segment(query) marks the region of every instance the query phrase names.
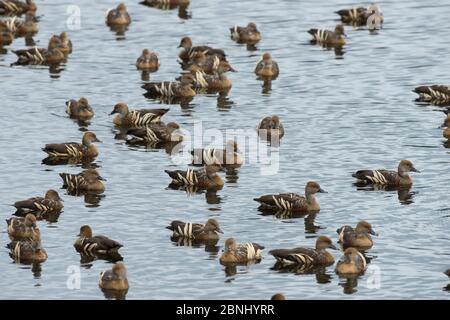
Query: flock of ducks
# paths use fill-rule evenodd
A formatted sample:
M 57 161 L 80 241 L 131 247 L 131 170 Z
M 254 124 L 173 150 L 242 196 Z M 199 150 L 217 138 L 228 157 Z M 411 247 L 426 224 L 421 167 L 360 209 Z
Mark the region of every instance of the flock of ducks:
M 225 73 L 235 71 L 228 61 L 224 50 L 202 45 L 194 46 L 191 37 L 183 37 L 180 42 L 179 60 L 184 73 L 174 81 L 148 82 L 142 86 L 148 95 L 165 99 L 188 99 L 202 92 L 221 92 L 229 90 L 232 85 Z M 56 190 L 48 190 L 43 198 L 39 196 L 15 202 L 15 216 L 7 220 L 7 231 L 12 241 L 8 246 L 12 258 L 20 262 L 44 262 L 47 258 L 47 254 L 41 243 L 41 233 L 35 221 L 59 214 L 64 208 L 63 201 Z M 41 149 L 48 155 L 43 164 L 87 164 L 86 169 L 78 174 L 60 173 L 63 185 L 70 195 L 89 192 L 100 194 L 105 191 L 104 180 L 97 170 L 88 165 L 100 154 L 95 143 L 100 142 L 92 131 L 83 133 L 82 142 L 72 142 L 47 144 Z M 202 166 L 198 169 L 174 170 L 165 171 L 172 180 L 171 186 L 178 189 L 220 190 L 225 184 L 219 174 L 222 170 L 239 168 L 244 162 L 235 141 L 229 141 L 224 148 L 193 149 L 193 165 Z M 145 143 L 178 143 L 184 139 L 179 126 L 176 122 L 163 123 L 161 119 L 170 109 L 130 109 L 126 103 L 121 102 L 114 105 L 111 115 L 115 115 L 112 122 L 123 133 Z M 84 259 L 115 257 L 113 268 L 100 274 L 99 286 L 104 290 L 126 294 L 129 286 L 125 266 L 118 251 L 123 245 L 103 235 L 94 235 L 91 226 L 83 225 L 73 246 Z M 343 257 L 336 263 L 335 272 L 344 277 L 354 277 L 363 274 L 368 264 L 364 252 L 373 246 L 372 235 L 377 235 L 368 221 L 361 221 L 354 227 L 346 225 L 337 228 L 337 236 L 343 250 Z M 313 248 L 303 247 L 275 249 L 267 252 L 276 259 L 276 268 L 289 268 L 304 272 L 333 265 L 336 259 L 327 249 L 340 250 L 328 236 L 319 236 Z M 15 16 L 8 20 L 0 20 L 0 47 L 10 44 L 15 38 L 25 34 L 31 36 L 37 32 L 36 6 L 33 0 L 0 0 L 0 14 Z M 254 199 L 259 205 L 260 211 L 272 213 L 282 212 L 308 214 L 319 212 L 321 207 L 315 195 L 326 192 L 316 181 L 309 181 L 305 187 L 304 195 L 293 193 L 267 194 Z M 66 61 L 72 50 L 72 44 L 66 32 L 50 38 L 47 48 L 35 48 L 12 51 L 18 56 L 17 64 L 54 64 Z M 418 171 L 410 160 L 401 160 L 396 170 L 361 170 L 352 174 L 359 184 L 398 187 L 410 187 L 413 183 L 409 173 Z M 217 243 L 222 232 L 218 220 L 210 219 L 204 224 L 175 220 L 166 227 L 172 232 L 172 239 L 186 239 L 191 243 Z M 254 263 L 261 260 L 264 246 L 252 242 L 238 243 L 235 238 L 228 238 L 225 242 L 223 253 L 218 261 L 225 266 Z M 439 105 L 450 104 L 450 86 L 435 85 L 417 87 L 414 91 L 419 94 L 419 100 Z M 278 141 L 286 134 L 279 116 L 273 115 L 262 119 L 257 127 L 258 133 L 272 143 Z M 314 29 L 308 31 L 313 37 L 312 42 L 326 46 L 342 46 L 346 43 L 343 25 L 339 24 L 334 31 Z M 343 23 L 362 26 L 366 24 L 371 14 L 382 12 L 373 4 L 366 8 L 361 7 L 337 11 Z M 106 25 L 116 32 L 125 32 L 132 19 L 124 3 L 107 12 Z M 85 122 L 93 118 L 94 112 L 86 97 L 77 100 L 73 99 L 66 102 L 66 112 L 70 118 Z M 237 26 L 230 28 L 230 36 L 235 42 L 254 45 L 262 39 L 255 23 L 251 22 L 245 27 Z M 275 81 L 280 71 L 277 63 L 267 51 L 257 63 L 254 72 L 263 81 Z M 147 73 L 156 72 L 160 66 L 158 54 L 145 48 L 136 62 L 136 68 Z M 146 5 L 174 7 L 188 5 L 190 0 L 145 0 Z M 444 136 L 450 140 L 450 114 L 444 124 Z M 276 294 L 271 299 L 278 300 L 285 299 L 282 294 Z M 17 17 L 24 14 L 26 19 L 18 21 Z

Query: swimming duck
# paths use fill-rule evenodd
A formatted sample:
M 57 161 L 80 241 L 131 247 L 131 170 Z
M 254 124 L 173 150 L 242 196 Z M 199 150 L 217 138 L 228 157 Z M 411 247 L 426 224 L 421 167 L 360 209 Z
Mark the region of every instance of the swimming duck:
M 71 191 L 82 191 L 103 192 L 105 189 L 104 184 L 101 182 L 106 180 L 101 177 L 96 169 L 88 169 L 78 174 L 61 173 L 59 174 L 63 181 L 63 188 L 66 188 Z
M 14 38 L 14 34 L 10 31 L 0 31 L 0 47 L 1 47 L 5 45 L 9 45 L 13 42 Z
M 382 24 L 384 20 L 381 10 L 377 4 L 371 4 L 367 7 L 356 7 L 349 9 L 344 9 L 334 12 L 339 15 L 343 23 L 348 23 L 359 26 L 367 24 L 368 20 L 371 15 L 376 14 L 379 18 L 379 22 Z
M 326 266 L 330 265 L 334 263 L 334 257 L 328 252 L 325 249 L 329 248 L 337 250 L 337 249 L 333 244 L 330 238 L 323 236 L 319 236 L 316 241 L 315 249 L 311 248 L 307 248 L 299 247 L 291 249 L 277 249 L 269 251 L 269 254 L 273 255 L 277 261 L 283 265 L 294 265 L 292 264 L 305 265 L 306 267 L 321 266 Z
M 365 271 L 367 264 L 365 257 L 357 250 L 351 247 L 344 250 L 344 255 L 338 262 L 335 269 L 336 273 L 342 275 L 354 275 L 363 273 Z
M 157 143 L 172 142 L 179 142 L 183 140 L 183 136 L 180 131 L 180 127 L 176 122 L 171 122 L 166 125 L 161 123 L 159 124 L 152 124 L 144 128 L 133 128 L 128 130 L 127 133 L 147 142 Z
M 285 296 L 283 294 L 279 293 L 275 294 L 271 297 L 271 300 L 286 300 Z
M 324 45 L 336 45 L 341 46 L 347 43 L 344 37 L 346 36 L 343 25 L 340 24 L 336 25 L 336 26 L 334 31 L 332 31 L 321 29 L 311 29 L 307 32 L 313 36 L 313 38 L 312 42 L 318 43 Z
M 243 164 L 243 160 L 239 152 L 237 142 L 234 140 L 229 140 L 227 143 L 225 148 L 217 148 L 195 149 L 190 153 L 193 155 L 193 165 L 216 165 L 230 167 L 239 167 Z
M 261 58 L 257 63 L 256 67 L 254 71 L 257 76 L 264 77 L 269 77 L 274 78 L 278 76 L 279 74 L 279 69 L 278 65 L 276 61 L 272 60 L 271 54 L 267 52 L 263 54 Z
M 142 88 L 146 90 L 148 95 L 153 97 L 174 98 L 193 98 L 196 94 L 195 90 L 193 90 L 191 83 L 185 82 L 184 81 L 176 82 L 165 81 L 163 82 L 152 82 L 144 84 Z
M 188 6 L 190 2 L 190 0 L 144 0 L 142 3 L 146 4 L 150 6 L 169 6 L 169 8 L 173 8 L 177 6 Z
M 304 212 L 316 212 L 320 211 L 320 206 L 318 202 L 315 197 L 315 193 L 326 193 L 326 191 L 322 189 L 318 183 L 313 181 L 309 181 L 305 187 L 305 197 L 299 195 L 294 193 L 287 193 L 275 195 L 272 194 L 268 195 L 264 195 L 258 198 L 253 199 L 261 204 L 260 207 L 261 210 L 276 211 L 283 210 L 287 211 Z
M 439 105 L 450 104 L 450 85 L 432 85 L 430 86 L 421 86 L 417 87 L 412 91 L 419 95 L 419 101 L 429 102 L 435 104 Z
M 35 15 L 35 12 L 31 11 L 28 11 L 25 16 L 25 18 L 23 21 L 17 20 L 15 22 L 15 32 L 16 36 L 33 35 L 37 34 L 39 30 L 39 29 Z
M 123 103 L 119 103 L 114 106 L 113 110 L 109 115 L 118 114 L 113 120 L 113 123 L 118 126 L 125 127 L 140 127 L 149 125 L 153 123 L 157 123 L 161 121 L 161 117 L 169 111 L 169 109 L 150 109 L 130 110 L 127 104 Z
M 80 143 L 72 142 L 56 144 L 46 144 L 42 150 L 47 153 L 49 157 L 63 159 L 71 158 L 82 159 L 82 158 L 89 159 L 95 159 L 98 155 L 98 151 L 96 147 L 92 142 L 101 142 L 94 133 L 88 131 L 84 133 L 81 145 Z
M 442 128 L 449 127 L 450 127 L 450 112 L 448 112 L 446 118 L 441 126 Z
M 99 287 L 103 289 L 110 290 L 124 291 L 128 290 L 129 286 L 126 273 L 126 268 L 123 262 L 118 262 L 113 265 L 111 270 L 107 270 L 100 273 Z
M 214 75 L 217 73 L 234 72 L 236 71 L 231 65 L 228 61 L 223 60 L 221 61 L 218 56 L 212 55 L 208 55 L 203 52 L 196 52 L 193 58 L 188 63 L 182 64 L 183 69 L 189 71 L 193 73 L 198 72 L 202 72 L 209 75 Z
M 108 11 L 106 19 L 106 24 L 109 26 L 126 26 L 130 24 L 131 22 L 131 18 L 124 3 L 120 3 L 117 7 L 116 9 L 112 9 Z
M 203 189 L 220 189 L 224 186 L 224 182 L 217 173 L 220 169 L 220 166 L 214 165 L 208 165 L 203 168 L 198 170 L 188 169 L 186 171 L 182 170 L 173 170 L 175 171 L 165 170 L 165 171 L 172 179 L 171 185 L 178 186 L 185 187 L 194 186 Z
M 372 228 L 371 224 L 363 220 L 358 223 L 355 229 L 350 226 L 346 225 L 341 227 L 336 230 L 339 236 L 339 242 L 343 244 L 344 247 L 355 247 L 367 249 L 371 248 L 374 244 L 370 235 L 374 235 L 377 236 L 377 234 Z
M 0 14 L 7 15 L 20 15 L 27 12 L 28 11 L 35 12 L 37 9 L 36 5 L 33 0 L 19 1 L 21 0 L 3 0 L 1 1 L 0 2 Z
M 23 263 L 30 263 L 34 262 L 41 263 L 46 261 L 48 257 L 47 253 L 42 247 L 40 241 L 11 241 L 6 247 L 11 250 L 9 254 L 11 258 L 18 262 Z
M 52 44 L 51 48 L 54 49 L 58 49 L 66 56 L 71 53 L 72 53 L 72 43 L 68 36 L 67 32 L 63 32 L 59 35 L 54 35 L 53 34 L 52 39 L 58 40 L 60 41 L 54 41 Z
M 192 223 L 188 223 L 176 220 L 177 221 L 172 221 L 170 225 L 165 227 L 173 232 L 173 237 L 183 237 L 195 240 L 203 241 L 210 240 L 215 240 L 219 239 L 218 233 L 223 233 L 219 226 L 218 220 L 213 219 L 208 219 L 207 224 Z
M 248 243 L 238 244 L 234 238 L 228 238 L 225 242 L 224 252 L 219 259 L 220 263 L 224 264 L 228 264 L 232 263 L 237 264 L 252 262 L 260 261 L 262 259 L 261 252 L 265 247 L 255 243 Z
M 91 227 L 87 225 L 83 225 L 80 230 L 78 237 L 74 243 L 74 246 L 77 252 L 82 252 L 90 254 L 97 254 L 95 253 L 103 254 L 114 253 L 118 251 L 123 245 L 118 242 L 108 238 L 108 237 L 101 235 L 95 235 L 94 237 Z
M 50 213 L 59 212 L 64 208 L 63 201 L 55 190 L 50 189 L 46 193 L 44 197 L 36 197 L 30 198 L 26 200 L 18 201 L 14 203 L 14 207 L 17 209 L 15 213 L 17 215 L 23 216 L 29 213 L 34 213 L 32 214 L 41 213 Z
M 255 44 L 261 40 L 261 35 L 257 28 L 256 24 L 254 22 L 250 22 L 246 27 L 235 26 L 231 28 L 230 29 L 231 34 L 231 38 L 235 41 L 239 43 L 248 43 Z
M 215 49 L 208 46 L 193 46 L 192 39 L 189 37 L 183 37 L 179 44 L 178 48 L 181 48 L 179 54 L 180 59 L 185 62 L 190 60 L 198 52 L 202 52 L 207 55 L 211 55 L 216 56 L 221 60 L 226 60 L 226 56 L 225 52 L 221 49 Z
M 13 240 L 27 240 L 40 241 L 40 231 L 36 224 L 36 216 L 30 213 L 23 218 L 17 217 L 12 217 L 6 220 L 7 224 L 7 230 L 9 237 Z
M 351 175 L 358 180 L 358 182 L 366 184 L 377 184 L 381 185 L 402 186 L 411 186 L 413 182 L 411 178 L 408 174 L 408 172 L 420 172 L 413 165 L 411 161 L 407 160 L 401 160 L 398 166 L 397 172 L 393 171 L 383 170 L 361 170 Z
M 271 140 L 272 135 L 273 136 L 278 139 L 281 139 L 284 135 L 284 128 L 282 123 L 277 115 L 271 115 L 273 116 L 268 116 L 262 119 L 258 125 L 257 130 L 258 130 L 258 134 L 263 136 L 267 138 L 267 140 Z
M 83 97 L 82 97 L 77 101 L 73 99 L 72 99 L 66 102 L 66 112 L 69 116 L 70 118 L 79 120 L 84 121 L 90 120 L 94 115 L 94 112 L 87 99 Z
M 12 51 L 18 56 L 17 64 L 57 64 L 63 62 L 66 58 L 65 54 L 58 48 L 61 46 L 61 42 L 58 38 L 52 37 L 49 42 L 47 49 L 43 48 L 39 48 L 35 47 L 31 49 L 27 49 Z
M 208 93 L 219 92 L 227 92 L 231 89 L 232 85 L 232 81 L 228 78 L 224 72 L 217 72 L 212 75 L 207 74 L 202 71 L 198 71 L 194 73 L 184 74 L 177 79 L 183 82 L 189 82 L 195 90 L 201 93 L 206 90 Z
M 446 139 L 450 139 L 450 127 L 449 129 L 448 127 L 444 129 L 443 132 L 443 137 Z
M 158 55 L 155 53 L 147 49 L 144 49 L 141 56 L 137 59 L 136 64 L 137 69 L 146 71 L 150 71 L 153 72 L 158 70 L 160 65 L 160 61 Z

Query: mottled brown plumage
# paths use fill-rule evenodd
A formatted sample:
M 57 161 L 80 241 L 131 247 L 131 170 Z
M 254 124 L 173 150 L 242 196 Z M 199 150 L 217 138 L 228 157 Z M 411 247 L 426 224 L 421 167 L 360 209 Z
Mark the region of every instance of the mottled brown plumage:
M 229 140 L 227 143 L 225 148 L 217 148 L 195 149 L 190 153 L 193 155 L 193 165 L 216 165 L 233 168 L 237 168 L 241 166 L 244 162 L 240 154 L 238 149 L 237 142 L 233 140 Z
M 359 183 L 370 184 L 388 185 L 395 186 L 409 186 L 413 183 L 411 178 L 408 174 L 408 172 L 419 172 L 413 165 L 411 161 L 407 160 L 401 160 L 398 166 L 398 171 L 390 171 L 382 169 L 380 170 L 361 170 L 356 172 L 351 175 L 357 179 Z
M 313 36 L 312 42 L 317 43 L 324 45 L 336 45 L 341 46 L 345 44 L 346 44 L 344 28 L 341 24 L 336 25 L 336 26 L 334 31 L 327 30 L 321 29 L 311 29 L 307 32 Z
M 162 82 L 153 82 L 147 83 L 142 86 L 143 89 L 147 90 L 147 95 L 152 97 L 175 98 L 190 98 L 196 95 L 195 89 L 194 91 L 190 83 L 181 81 L 182 82 L 174 81 L 164 81 Z
M 220 263 L 225 264 L 239 264 L 259 261 L 262 259 L 261 255 L 261 251 L 265 247 L 255 243 L 249 243 L 237 244 L 235 238 L 230 238 L 225 241 L 225 245 L 224 252 L 219 259 Z
M 162 116 L 166 114 L 170 109 L 148 109 L 130 110 L 127 104 L 123 103 L 119 103 L 115 105 L 113 110 L 109 115 L 118 114 L 113 120 L 114 124 L 121 127 L 144 127 L 154 123 L 159 123 Z
M 365 257 L 359 252 L 354 248 L 347 248 L 344 253 L 344 255 L 338 262 L 335 269 L 336 273 L 340 275 L 355 275 L 363 273 L 366 268 L 367 264 Z
M 81 97 L 78 101 L 74 99 L 72 99 L 66 102 L 66 112 L 69 116 L 70 118 L 75 119 L 82 121 L 86 121 L 91 119 L 94 115 L 94 111 L 90 105 L 87 99 L 83 97 Z
M 429 86 L 422 86 L 416 87 L 413 91 L 419 95 L 418 101 L 427 102 L 438 105 L 450 105 L 450 85 L 431 85 Z
M 129 14 L 125 5 L 125 4 L 121 3 L 114 9 L 112 9 L 108 11 L 106 18 L 106 24 L 111 27 L 112 26 L 126 26 L 130 24 L 131 22 L 131 18 Z
M 118 262 L 113 265 L 112 269 L 101 272 L 100 276 L 99 285 L 101 289 L 121 291 L 127 291 L 129 287 L 127 277 L 125 264 L 121 262 Z
M 262 119 L 258 125 L 257 129 L 260 136 L 268 140 L 272 140 L 272 137 L 277 140 L 281 139 L 284 135 L 284 127 L 279 118 L 277 115 L 271 115 L 273 116 L 268 116 Z
M 207 46 L 193 46 L 192 39 L 189 37 L 184 37 L 180 42 L 178 48 L 181 48 L 179 53 L 179 57 L 182 61 L 186 62 L 193 58 L 197 52 L 202 52 L 207 55 L 211 55 L 216 56 L 221 60 L 226 60 L 225 52 L 221 49 L 217 49 Z
M 104 184 L 101 182 L 106 180 L 102 177 L 100 175 L 96 169 L 88 169 L 78 174 L 61 173 L 59 174 L 63 181 L 63 188 L 69 189 L 69 192 L 86 191 L 99 192 L 103 192 L 105 189 Z
M 48 154 L 50 158 L 68 159 L 66 158 L 85 159 L 93 159 L 97 157 L 98 153 L 97 149 L 93 142 L 100 142 L 94 133 L 88 131 L 84 133 L 82 143 L 70 142 L 66 143 L 54 144 L 46 144 L 42 150 Z
M 358 223 L 355 229 L 352 227 L 347 225 L 341 227 L 336 230 L 339 236 L 339 242 L 345 247 L 355 247 L 363 249 L 370 249 L 373 245 L 372 239 L 370 235 L 377 235 L 372 228 L 371 224 L 363 220 Z
M 43 48 L 39 48 L 35 47 L 31 49 L 13 50 L 13 53 L 17 54 L 18 59 L 16 64 L 23 64 L 21 65 L 30 64 L 40 64 L 47 65 L 58 64 L 65 61 L 66 57 L 63 52 L 59 48 L 62 42 L 58 38 L 52 37 L 49 42 L 47 49 Z
M 224 186 L 224 182 L 217 173 L 221 168 L 218 166 L 212 165 L 208 165 L 201 169 L 197 170 L 187 169 L 187 171 L 181 170 L 176 170 L 172 171 L 166 170 L 165 171 L 172 179 L 172 185 L 176 186 L 185 187 L 195 186 L 201 189 L 220 189 Z
M 40 213 L 57 213 L 61 211 L 64 206 L 62 200 L 59 195 L 55 190 L 49 189 L 46 193 L 44 197 L 35 197 L 20 201 L 14 202 L 14 207 L 17 209 L 15 214 L 17 215 L 24 216 L 29 213 L 37 214 Z
M 258 61 L 254 71 L 257 76 L 265 78 L 271 78 L 273 79 L 279 76 L 279 68 L 277 62 L 273 60 L 270 53 L 266 52 L 262 56 L 260 60 Z
M 160 61 L 158 55 L 155 53 L 147 49 L 144 49 L 140 57 L 137 59 L 136 64 L 137 69 L 145 71 L 154 72 L 158 70 L 160 65 Z
M 199 241 L 216 240 L 220 239 L 218 233 L 223 233 L 219 226 L 218 220 L 213 219 L 209 219 L 205 224 L 194 223 L 190 223 L 176 220 L 171 222 L 169 226 L 165 227 L 173 232 L 173 237 L 182 237 L 187 238 Z
M 111 239 L 105 236 L 101 235 L 93 235 L 91 227 L 87 225 L 83 225 L 80 229 L 80 232 L 74 244 L 75 249 L 79 252 L 82 252 L 92 254 L 100 253 L 101 254 L 105 254 L 117 252 L 123 245 L 118 242 Z
M 127 133 L 144 141 L 152 143 L 178 142 L 183 141 L 183 136 L 180 130 L 180 126 L 173 122 L 171 122 L 166 125 L 162 123 L 156 124 L 151 124 L 143 128 L 133 128 L 128 130 Z
M 0 1 L 0 14 L 3 15 L 20 15 L 29 11 L 30 12 L 35 12 L 37 9 L 37 7 L 33 0 L 28 0 L 24 1 L 18 0 L 4 0 Z
M 40 231 L 36 224 L 36 216 L 30 213 L 23 218 L 17 217 L 12 217 L 6 220 L 7 224 L 7 228 L 8 234 L 11 240 L 27 240 L 40 241 Z
M 41 263 L 46 261 L 48 257 L 47 253 L 42 247 L 40 241 L 12 241 L 6 246 L 10 250 L 9 254 L 12 259 L 19 263 Z
M 230 27 L 231 38 L 235 41 L 239 43 L 243 43 L 254 44 L 258 43 L 261 39 L 261 35 L 257 28 L 256 24 L 254 22 L 250 22 L 246 27 L 235 26 L 231 28 Z

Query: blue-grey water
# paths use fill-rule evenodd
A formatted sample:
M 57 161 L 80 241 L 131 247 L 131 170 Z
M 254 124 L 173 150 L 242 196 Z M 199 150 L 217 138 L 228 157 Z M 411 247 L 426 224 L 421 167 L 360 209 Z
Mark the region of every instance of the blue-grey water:
M 104 23 L 105 11 L 117 5 L 115 1 L 37 1 L 40 31 L 34 38 L 37 45 L 45 47 L 51 35 L 67 30 L 75 49 L 59 73 L 50 73 L 47 67 L 10 66 L 16 58 L 10 49 L 25 48 L 24 38 L 16 39 L 7 53 L 0 55 L 1 139 L 0 213 L 3 220 L 15 212 L 11 204 L 18 200 L 42 194 L 49 188 L 57 189 L 64 198 L 65 208 L 56 222 L 39 221 L 43 245 L 49 256 L 47 262 L 35 267 L 14 263 L 5 247 L 9 240 L 5 223 L 0 233 L 0 299 L 105 299 L 98 286 L 99 273 L 112 265 L 100 259 L 80 266 L 80 256 L 72 246 L 81 225 L 90 224 L 96 233 L 106 235 L 124 244 L 120 251 L 127 266 L 130 286 L 126 299 L 267 299 L 276 292 L 283 292 L 288 299 L 449 299 L 449 293 L 443 289 L 450 281 L 443 273 L 450 265 L 449 151 L 443 147 L 441 124 L 445 116 L 439 108 L 416 103 L 413 88 L 420 84 L 449 83 L 450 58 L 449 4 L 436 0 L 379 2 L 385 17 L 384 28 L 374 35 L 365 28 L 346 27 L 348 42 L 340 56 L 309 43 L 308 29 L 315 27 L 333 28 L 338 21 L 334 11 L 357 4 L 347 0 L 322 1 L 270 0 L 253 1 L 243 0 L 218 1 L 193 0 L 187 9 L 190 19 L 179 18 L 178 10 L 160 10 L 141 5 L 136 1 L 125 1 L 133 20 L 123 39 L 118 40 Z M 202 121 L 203 129 L 253 129 L 263 116 L 277 113 L 284 123 L 286 134 L 279 148 L 273 150 L 279 157 L 279 171 L 273 175 L 262 175 L 260 162 L 245 163 L 235 177 L 222 175 L 226 186 L 214 197 L 167 189 L 170 180 L 163 170 L 188 166 L 174 163 L 165 150 L 134 148 L 117 138 L 109 113 L 117 102 L 124 101 L 134 108 L 160 107 L 157 101 L 144 98 L 141 76 L 133 64 L 145 47 L 160 53 L 161 69 L 150 76 L 151 81 L 172 80 L 182 71 L 176 60 L 179 41 L 185 35 L 191 36 L 195 44 L 205 44 L 225 49 L 230 62 L 238 72 L 230 74 L 234 86 L 228 96 L 218 99 L 216 95 L 198 95 L 187 105 L 171 105 L 165 121 L 175 121 L 191 133 L 194 121 Z M 275 260 L 267 253 L 270 249 L 313 245 L 318 235 L 327 235 L 337 242 L 336 228 L 345 224 L 355 225 L 361 219 L 367 219 L 379 234 L 372 249 L 367 252 L 372 268 L 360 277 L 351 294 L 344 293 L 344 282 L 334 272 L 334 265 L 325 269 L 325 275 L 285 273 L 272 270 Z M 66 117 L 64 101 L 82 96 L 88 98 L 96 113 L 88 128 L 102 140 L 96 162 L 103 177 L 107 179 L 104 196 L 97 205 L 85 204 L 84 198 L 66 195 L 58 172 L 80 172 L 82 168 L 75 166 L 48 166 L 40 163 L 45 156 L 41 149 L 46 142 L 80 141 L 82 134 L 77 124 Z M 261 215 L 253 198 L 263 194 L 289 191 L 303 193 L 305 182 L 316 179 L 328 193 L 318 195 L 322 210 L 315 218 L 280 219 Z M 366 168 L 396 168 L 400 159 L 410 159 L 422 173 L 413 175 L 414 183 L 408 199 L 400 201 L 396 191 L 362 191 L 355 188 L 351 172 Z M 166 225 L 175 219 L 204 223 L 210 216 L 218 219 L 225 233 L 213 251 L 172 244 Z M 232 236 L 240 242 L 253 241 L 265 246 L 262 263 L 237 268 L 237 274 L 227 275 L 218 260 L 225 239 Z M 265 92 L 253 73 L 254 65 L 264 51 L 270 51 L 282 70 L 269 92 Z M 230 40 L 228 27 L 255 21 L 264 37 L 254 52 Z M 69 5 L 79 5 L 81 21 L 79 30 L 67 25 Z M 72 289 L 66 285 L 71 272 L 80 267 L 80 289 Z M 337 261 L 342 251 L 332 251 Z

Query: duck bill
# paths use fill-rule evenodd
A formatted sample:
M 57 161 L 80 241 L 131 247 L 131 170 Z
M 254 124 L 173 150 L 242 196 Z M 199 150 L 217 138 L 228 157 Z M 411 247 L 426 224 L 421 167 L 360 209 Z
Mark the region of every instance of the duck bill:
M 376 232 L 372 230 L 369 232 L 371 235 L 378 236 L 378 232 L 377 234 Z
M 229 69 L 229 71 L 233 72 L 237 72 L 238 71 L 230 66 Z
M 114 110 L 108 115 L 112 115 L 116 113 L 118 112 Z
M 329 247 L 329 248 L 334 250 L 338 250 L 338 248 L 333 244 L 332 243 Z
M 318 192 L 321 193 L 328 193 L 328 192 L 321 188 L 320 188 Z
M 223 234 L 223 232 L 220 228 L 216 228 L 216 232 Z
M 101 176 L 98 176 L 98 180 L 104 181 L 108 181 L 106 179 Z
M 412 167 L 410 171 L 419 173 L 421 172 L 414 167 Z

